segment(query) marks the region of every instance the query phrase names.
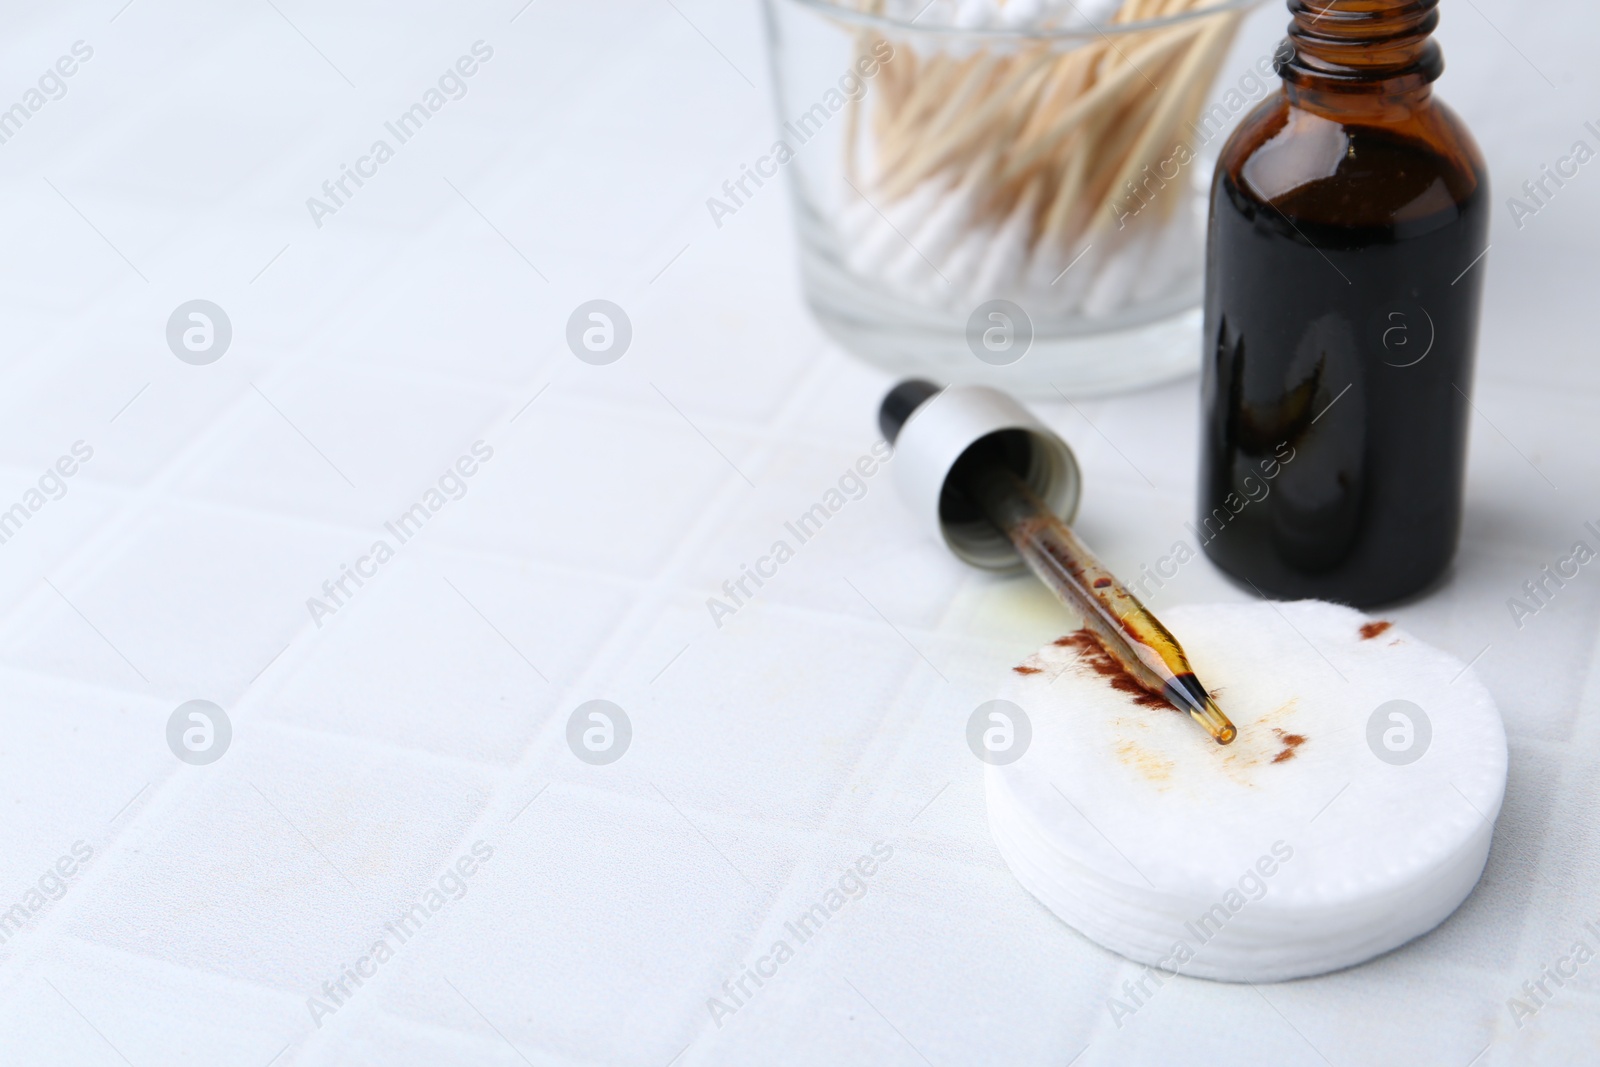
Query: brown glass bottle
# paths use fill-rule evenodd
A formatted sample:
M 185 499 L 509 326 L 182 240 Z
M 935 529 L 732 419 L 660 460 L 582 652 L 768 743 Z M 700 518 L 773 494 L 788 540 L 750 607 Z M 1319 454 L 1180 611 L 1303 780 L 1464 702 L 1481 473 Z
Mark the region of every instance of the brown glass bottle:
M 1430 34 L 1438 22 L 1435 0 L 1288 0 L 1293 22 L 1277 65 L 1284 86 L 1246 117 L 1223 148 L 1213 183 L 1207 255 L 1199 512 L 1195 533 L 1218 566 L 1270 596 L 1325 598 L 1364 607 L 1395 601 L 1439 580 L 1455 552 L 1460 529 L 1469 403 L 1490 207 L 1486 167 L 1465 126 L 1430 91 L 1444 64 Z

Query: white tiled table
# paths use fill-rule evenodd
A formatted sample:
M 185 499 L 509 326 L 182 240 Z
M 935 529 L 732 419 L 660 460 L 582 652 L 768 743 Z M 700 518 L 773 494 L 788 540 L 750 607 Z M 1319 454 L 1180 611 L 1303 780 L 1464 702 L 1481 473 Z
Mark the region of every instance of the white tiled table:
M 1513 754 L 1508 797 L 1483 885 L 1433 934 L 1357 970 L 1261 990 L 1180 979 L 1119 1030 L 1105 1000 L 1135 969 L 1066 929 L 1017 886 L 992 848 L 963 724 L 1004 666 L 1060 630 L 1063 618 L 1041 591 L 967 572 L 917 532 L 881 474 L 721 629 L 704 604 L 870 449 L 883 379 L 829 345 L 800 304 L 785 193 L 773 186 L 718 230 L 702 203 L 768 137 L 770 108 L 758 10 L 700 1 L 416 4 L 111 0 L 8 8 L 0 51 L 0 107 L 82 39 L 94 55 L 0 150 L 0 510 L 81 439 L 94 457 L 0 549 L 0 909 L 12 907 L 77 843 L 93 856 L 0 945 L 0 1063 L 83 1065 L 1029 1063 L 1431 1064 L 1590 1063 L 1600 1060 L 1600 962 L 1519 1030 L 1505 1003 L 1600 918 L 1600 681 L 1594 673 L 1600 575 L 1587 571 L 1519 631 L 1504 602 L 1600 517 L 1594 298 L 1600 174 L 1589 167 L 1520 231 L 1496 210 L 1463 549 L 1449 586 L 1394 616 L 1476 666 L 1502 704 Z M 1469 119 L 1508 193 L 1600 119 L 1593 5 L 1450 1 L 1441 35 L 1451 67 L 1439 90 Z M 1190 511 L 1196 402 L 1191 382 L 1095 403 L 1040 408 L 1077 449 L 1089 480 L 1080 529 L 1119 568 L 1164 552 Z M 319 229 L 304 206 L 479 39 L 494 49 L 466 87 Z M 894 850 L 853 900 L 720 1027 L 706 1006 L 878 841 Z M 320 626 L 306 605 L 479 440 L 494 450 L 465 487 Z M 631 350 L 611 367 L 580 364 L 562 340 L 571 309 L 597 296 L 621 303 L 635 326 Z M 188 767 L 168 751 L 164 725 L 177 704 L 199 697 L 226 708 L 235 736 L 219 762 Z M 196 296 L 225 308 L 235 337 L 220 362 L 189 367 L 166 349 L 166 317 Z M 589 767 L 567 749 L 567 714 L 592 697 L 625 707 L 635 736 L 620 761 Z M 404 939 L 386 931 L 479 841 L 492 855 Z M 394 950 L 334 1013 L 307 1006 L 383 937 Z M 1156 606 L 1241 595 L 1199 563 L 1155 597 Z M 1269 48 L 1283 17 L 1257 16 L 1240 50 Z

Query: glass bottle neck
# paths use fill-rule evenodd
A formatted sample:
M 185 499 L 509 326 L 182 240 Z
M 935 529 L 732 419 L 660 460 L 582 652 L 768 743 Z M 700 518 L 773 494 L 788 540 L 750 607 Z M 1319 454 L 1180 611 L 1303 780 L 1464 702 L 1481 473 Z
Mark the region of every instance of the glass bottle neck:
M 1425 105 L 1431 94 L 1430 85 L 1443 71 L 1442 52 L 1431 36 L 1438 23 L 1438 0 L 1287 0 L 1292 19 L 1286 44 L 1291 51 L 1279 70 L 1290 100 L 1298 105 L 1330 114 L 1347 115 L 1364 113 L 1379 117 L 1398 117 Z

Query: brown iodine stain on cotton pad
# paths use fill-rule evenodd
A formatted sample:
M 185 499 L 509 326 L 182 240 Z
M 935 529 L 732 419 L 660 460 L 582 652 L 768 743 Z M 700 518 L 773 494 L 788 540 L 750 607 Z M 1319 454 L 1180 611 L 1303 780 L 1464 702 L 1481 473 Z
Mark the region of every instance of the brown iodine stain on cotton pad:
M 1283 746 L 1277 755 L 1272 758 L 1272 763 L 1281 763 L 1293 758 L 1298 748 L 1305 743 L 1306 739 L 1303 735 L 1288 733 L 1279 728 L 1274 728 L 1273 732 Z
M 1163 619 L 1185 647 L 1199 675 L 1241 732 L 1231 746 L 1218 746 L 1184 714 L 1140 703 L 1112 686 L 1069 645 L 1047 645 L 1022 663 L 1039 673 L 1009 675 L 1000 695 L 1021 705 L 1032 721 L 1032 745 L 1022 760 L 987 771 L 992 804 L 997 795 L 1057 848 L 1104 875 L 1137 884 L 1129 860 L 1153 880 L 1229 882 L 1277 838 L 1305 845 L 1277 889 L 1328 901 L 1404 887 L 1410 874 L 1444 862 L 1479 839 L 1498 811 L 1505 783 L 1504 731 L 1489 694 L 1460 661 L 1390 627 L 1375 641 L 1361 632 L 1372 620 L 1348 608 L 1316 602 L 1192 606 L 1163 611 Z M 1375 711 L 1391 700 L 1408 700 L 1425 709 L 1432 722 L 1431 746 L 1422 758 L 1403 767 L 1384 762 L 1368 744 L 1368 724 Z
M 1162 790 L 1170 788 L 1180 767 L 1173 748 L 1188 748 L 1182 729 L 1178 738 L 1169 740 L 1172 724 L 1164 720 L 1169 715 L 1187 723 L 1188 716 L 1163 697 L 1147 690 L 1086 630 L 1082 629 L 1055 639 L 1050 646 L 1012 669 L 1021 676 L 1051 674 L 1052 682 L 1066 672 L 1106 688 L 1116 732 L 1110 743 L 1122 763 Z M 1258 715 L 1247 709 L 1227 707 L 1225 691 L 1213 685 L 1212 692 L 1225 707 L 1240 732 L 1238 738 L 1224 750 L 1206 753 L 1209 763 L 1219 765 L 1224 774 L 1249 787 L 1252 783 L 1252 768 L 1287 762 L 1307 740 L 1305 734 L 1289 732 L 1282 727 L 1292 718 L 1297 701 L 1294 697 Z M 1151 735 L 1152 719 L 1160 720 L 1162 729 Z

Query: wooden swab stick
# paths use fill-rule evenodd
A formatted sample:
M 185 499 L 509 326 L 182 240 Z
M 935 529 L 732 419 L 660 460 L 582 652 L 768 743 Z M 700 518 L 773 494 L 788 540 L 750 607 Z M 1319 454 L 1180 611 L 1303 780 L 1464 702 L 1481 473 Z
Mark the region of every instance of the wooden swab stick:
M 1043 48 L 1030 49 L 1030 59 L 1008 63 L 1010 70 L 1005 72 L 984 100 L 966 109 L 964 114 L 930 142 L 915 145 L 919 150 L 914 167 L 905 160 L 898 160 L 888 165 L 899 170 L 895 178 L 883 187 L 891 198 L 902 195 L 928 173 L 948 164 L 959 152 L 965 142 L 995 123 L 1001 112 L 1033 97 L 1038 86 L 1048 72 L 1049 55 Z
M 1233 18 L 1225 16 L 1208 25 L 1178 67 L 1171 86 L 1160 95 L 1160 105 L 1146 124 L 1122 168 L 1109 183 L 1107 198 L 1099 202 L 1090 218 L 1098 218 L 1100 227 L 1108 226 L 1117 218 L 1111 208 L 1112 199 L 1122 195 L 1122 189 L 1151 164 L 1153 151 L 1163 148 L 1180 119 L 1183 107 L 1188 102 L 1192 85 L 1202 78 L 1209 82 L 1215 71 L 1211 58 L 1224 50 L 1236 23 Z
M 1130 94 L 1128 90 L 1136 84 L 1145 84 L 1141 68 L 1175 51 L 1192 37 L 1195 31 L 1187 27 L 1180 27 L 1173 31 L 1155 35 L 1133 51 L 1109 77 L 1094 86 L 1065 109 L 1052 125 L 1033 145 L 1018 153 L 1004 175 L 1003 180 L 1011 180 L 1050 150 L 1054 141 L 1069 131 L 1089 114 L 1099 108 L 1121 105 L 1128 97 L 1145 95 L 1136 89 Z

